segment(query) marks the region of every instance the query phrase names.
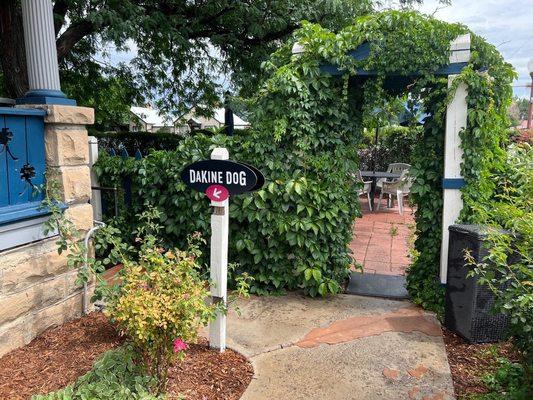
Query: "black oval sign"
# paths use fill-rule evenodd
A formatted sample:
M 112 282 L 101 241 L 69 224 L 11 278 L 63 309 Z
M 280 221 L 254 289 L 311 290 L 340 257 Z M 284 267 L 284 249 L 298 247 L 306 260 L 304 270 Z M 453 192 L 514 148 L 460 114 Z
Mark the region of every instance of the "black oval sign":
M 255 190 L 259 179 L 253 169 L 246 165 L 228 160 L 204 160 L 196 162 L 185 167 L 181 173 L 181 178 L 187 186 L 200 192 L 205 192 L 208 187 L 212 185 L 221 185 L 228 189 L 230 195 L 241 194 L 250 191 Z
M 256 184 L 251 190 L 251 191 L 255 191 L 259 189 L 264 185 L 265 181 L 264 174 L 263 176 L 262 172 L 255 167 L 249 164 L 241 162 L 240 164 L 244 165 L 248 167 L 256 174 L 257 180 Z

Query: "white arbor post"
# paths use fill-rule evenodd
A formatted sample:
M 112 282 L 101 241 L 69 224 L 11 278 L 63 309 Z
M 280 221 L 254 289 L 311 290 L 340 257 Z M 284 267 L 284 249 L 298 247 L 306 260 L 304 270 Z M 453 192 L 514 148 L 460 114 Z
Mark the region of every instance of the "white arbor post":
M 440 268 L 440 282 L 446 284 L 449 241 L 449 226 L 455 223 L 458 218 L 463 206 L 460 189 L 465 184 L 461 174 L 461 164 L 463 160 L 463 154 L 459 132 L 467 126 L 467 88 L 464 83 L 460 83 L 457 88 L 452 101 L 447 105 L 444 157 L 443 202 L 442 233 Z M 468 62 L 470 58 L 470 34 L 460 36 L 451 42 L 450 64 Z M 457 75 L 449 75 L 448 81 L 449 88 Z
M 229 199 L 220 202 L 212 201 L 211 204 L 214 208 L 211 218 L 211 230 L 212 228 L 210 248 L 211 252 L 210 257 L 210 267 L 211 293 L 213 302 L 222 302 L 226 306 L 227 292 L 227 275 L 228 253 L 229 219 Z M 209 337 L 210 347 L 218 349 L 224 353 L 226 346 L 226 316 L 222 313 L 218 313 L 216 319 L 210 323 L 209 332 Z M 211 159 L 216 160 L 229 160 L 229 153 L 226 148 L 215 148 L 211 154 Z
M 19 103 L 76 105 L 75 101 L 67 98 L 61 91 L 57 55 L 56 41 L 54 27 L 53 8 L 51 0 L 22 0 L 22 13 L 29 85 L 29 90 L 24 98 L 18 100 Z

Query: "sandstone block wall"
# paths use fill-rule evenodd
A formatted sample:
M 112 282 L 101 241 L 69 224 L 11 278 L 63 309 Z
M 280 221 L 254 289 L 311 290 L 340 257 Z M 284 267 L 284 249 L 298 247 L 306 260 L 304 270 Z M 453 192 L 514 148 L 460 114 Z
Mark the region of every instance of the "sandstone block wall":
M 67 268 L 67 254 L 58 255 L 55 237 L 0 252 L 0 356 L 29 342 L 45 330 L 82 314 L 82 287 L 75 285 L 77 271 Z M 45 145 L 47 169 L 60 183 L 62 200 L 69 206 L 65 214 L 81 231 L 86 232 L 92 227 L 93 211 L 89 201 L 91 194 L 87 131 L 85 126 L 94 122 L 94 112 L 92 108 L 53 105 L 55 106 L 35 106 L 46 110 L 45 125 Z

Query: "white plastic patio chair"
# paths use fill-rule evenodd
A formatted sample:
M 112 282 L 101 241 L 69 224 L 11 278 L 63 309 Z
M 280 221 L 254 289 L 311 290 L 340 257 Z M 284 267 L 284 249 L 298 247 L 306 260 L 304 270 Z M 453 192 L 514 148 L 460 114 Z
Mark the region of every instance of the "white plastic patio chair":
M 399 214 L 403 215 L 404 208 L 403 204 L 403 200 L 405 196 L 409 195 L 411 186 L 413 181 L 413 178 L 409 176 L 409 170 L 404 170 L 401 174 L 400 178 L 393 182 L 383 182 L 380 193 L 377 209 L 379 211 L 383 194 L 387 194 L 390 196 L 396 195 L 398 204 Z
M 411 165 L 406 163 L 392 163 L 388 165 L 387 172 L 392 173 L 400 174 L 404 171 L 410 169 Z M 376 187 L 381 188 L 383 184 L 383 182 L 393 182 L 397 180 L 398 179 L 379 178 L 376 183 Z
M 355 174 L 355 178 L 356 182 L 362 183 L 363 187 L 357 189 L 358 195 L 359 196 L 366 194 L 367 195 L 369 210 L 372 211 L 371 196 L 370 198 L 371 187 L 372 181 L 364 181 L 361 174 L 360 170 Z

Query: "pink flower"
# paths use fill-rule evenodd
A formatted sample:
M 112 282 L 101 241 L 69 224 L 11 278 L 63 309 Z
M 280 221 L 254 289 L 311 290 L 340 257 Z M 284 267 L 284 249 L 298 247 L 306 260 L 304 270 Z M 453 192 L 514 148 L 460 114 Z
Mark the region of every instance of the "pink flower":
M 188 349 L 189 346 L 183 340 L 179 338 L 176 338 L 173 344 L 173 348 L 174 352 L 177 352 L 182 351 Z

